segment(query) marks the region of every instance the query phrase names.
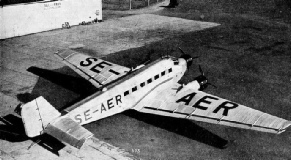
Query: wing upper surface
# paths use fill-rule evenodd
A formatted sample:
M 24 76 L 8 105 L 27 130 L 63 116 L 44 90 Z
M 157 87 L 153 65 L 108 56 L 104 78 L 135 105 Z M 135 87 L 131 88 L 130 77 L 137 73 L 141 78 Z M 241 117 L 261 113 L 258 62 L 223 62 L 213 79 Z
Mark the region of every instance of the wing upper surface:
M 55 53 L 56 56 L 72 69 L 81 76 L 92 83 L 92 84 L 98 88 L 126 74 L 126 73 L 130 71 L 130 69 L 126 67 L 111 63 L 112 62 L 105 61 L 101 59 L 82 54 L 72 50 L 66 50 L 64 51 L 59 53 Z
M 224 125 L 267 132 L 274 133 L 279 133 L 284 132 L 287 127 L 291 125 L 290 121 L 244 106 L 219 97 L 208 94 L 204 92 L 191 89 L 184 90 L 180 92 L 176 93 L 178 91 L 172 88 L 178 88 L 179 86 L 177 83 L 175 87 L 164 89 L 155 88 L 160 91 L 153 92 L 146 97 L 138 103 L 135 109 L 141 112 L 154 114 L 173 117 L 182 118 Z

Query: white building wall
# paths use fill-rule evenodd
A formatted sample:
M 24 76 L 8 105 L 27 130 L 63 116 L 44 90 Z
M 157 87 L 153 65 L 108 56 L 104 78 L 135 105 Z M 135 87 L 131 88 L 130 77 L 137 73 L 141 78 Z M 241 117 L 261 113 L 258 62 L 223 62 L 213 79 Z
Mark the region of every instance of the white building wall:
M 102 20 L 102 0 L 64 0 L 60 1 L 54 1 L 38 2 L 26 4 L 20 4 L 4 6 L 0 8 L 0 30 L 1 32 L 0 39 L 2 39 L 34 33 L 44 31 L 60 28 L 62 28 L 62 26 L 65 22 L 69 22 L 70 26 L 77 25 L 82 22 L 85 21 L 85 22 L 94 20 L 96 17 L 98 20 Z

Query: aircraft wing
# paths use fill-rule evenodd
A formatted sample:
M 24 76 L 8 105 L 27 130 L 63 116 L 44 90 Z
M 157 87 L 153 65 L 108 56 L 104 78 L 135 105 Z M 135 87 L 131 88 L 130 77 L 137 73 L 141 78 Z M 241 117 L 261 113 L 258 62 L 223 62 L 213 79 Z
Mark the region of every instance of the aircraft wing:
M 171 88 L 167 87 L 159 88 L 159 87 L 152 91 L 133 108 L 134 109 L 140 112 L 148 113 L 179 118 L 182 118 L 218 124 L 247 129 L 257 130 L 260 131 L 274 133 L 280 133 L 284 132 L 287 127 L 291 125 L 291 122 L 281 118 L 247 107 L 210 94 L 192 89 L 183 89 L 177 93 L 177 88 L 182 86 L 179 84 L 175 84 L 175 86 Z
M 55 53 L 56 56 L 77 73 L 84 78 L 89 81 L 95 86 L 98 88 L 124 75 L 128 72 L 130 71 L 130 69 L 126 67 L 111 63 L 112 62 L 105 61 L 101 59 L 82 54 L 72 50 L 66 50 L 64 51 L 59 53 Z

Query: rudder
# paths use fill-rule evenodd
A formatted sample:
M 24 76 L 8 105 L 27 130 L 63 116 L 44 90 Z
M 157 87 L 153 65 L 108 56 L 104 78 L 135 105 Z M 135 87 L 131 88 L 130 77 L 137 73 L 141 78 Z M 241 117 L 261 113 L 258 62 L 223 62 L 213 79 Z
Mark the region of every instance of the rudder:
M 47 125 L 61 115 L 61 113 L 57 111 L 54 107 L 41 96 L 32 101 L 27 103 L 23 105 L 21 111 L 22 121 L 23 121 L 26 134 L 29 137 L 34 137 L 42 134 Z

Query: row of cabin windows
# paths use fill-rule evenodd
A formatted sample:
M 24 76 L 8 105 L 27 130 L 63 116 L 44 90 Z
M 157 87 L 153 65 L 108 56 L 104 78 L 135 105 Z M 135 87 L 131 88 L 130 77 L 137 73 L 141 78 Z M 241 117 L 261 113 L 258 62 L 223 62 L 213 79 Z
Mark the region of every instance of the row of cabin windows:
M 154 79 L 155 80 L 157 80 L 160 76 L 158 73 L 157 75 L 155 75 L 153 79 L 152 80 L 152 78 L 150 78 L 147 80 L 147 84 L 149 84 L 153 82 L 153 80 Z M 125 96 L 129 95 L 130 91 L 128 90 L 124 92 L 124 96 Z M 132 88 L 132 92 L 138 91 L 137 90 L 137 86 L 136 86 Z M 161 71 L 161 77 L 165 75 L 166 75 L 166 70 L 162 72 Z M 141 85 L 139 86 L 144 87 L 146 84 L 146 82 L 143 82 L 139 84 Z M 172 68 L 170 68 L 169 70 L 168 68 L 168 73 L 171 73 L 172 72 Z

